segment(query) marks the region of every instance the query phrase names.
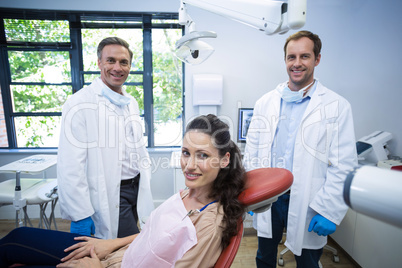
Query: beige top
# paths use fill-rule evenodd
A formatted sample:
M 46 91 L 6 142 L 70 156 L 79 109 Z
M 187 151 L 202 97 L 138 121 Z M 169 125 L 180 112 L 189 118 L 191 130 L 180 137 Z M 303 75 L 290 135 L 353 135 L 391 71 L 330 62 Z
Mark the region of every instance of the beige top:
M 206 267 L 213 267 L 218 259 L 222 251 L 221 244 L 222 232 L 223 228 L 221 226 L 224 214 L 223 211 L 223 207 L 217 202 L 207 206 L 201 213 L 193 213 L 190 217 L 196 229 L 197 239 L 198 241 L 196 245 L 184 254 L 182 258 L 176 262 L 175 267 L 197 267 L 201 268 Z
M 196 245 L 185 253 L 182 258 L 175 263 L 175 267 L 182 268 L 195 267 L 202 268 L 213 267 L 218 259 L 222 251 L 221 245 L 222 229 L 221 225 L 223 218 L 223 207 L 218 202 L 208 205 L 203 211 L 194 213 L 189 216 L 196 229 L 197 239 L 198 240 Z M 129 245 L 126 246 L 108 255 L 105 259 L 101 260 L 103 267 L 112 268 L 117 268 L 121 267 L 122 258 Z M 186 196 L 186 192 L 182 197 L 183 198 Z

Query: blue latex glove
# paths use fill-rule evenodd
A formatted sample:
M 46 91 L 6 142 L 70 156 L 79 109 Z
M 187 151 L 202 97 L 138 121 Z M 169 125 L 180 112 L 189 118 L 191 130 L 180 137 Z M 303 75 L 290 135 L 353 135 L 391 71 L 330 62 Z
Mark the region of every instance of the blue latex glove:
M 336 228 L 336 225 L 332 222 L 319 214 L 318 214 L 314 216 L 311 221 L 308 230 L 309 232 L 313 231 L 317 233 L 318 235 L 322 236 L 326 236 L 331 234 L 335 232 Z
M 81 235 L 90 236 L 94 234 L 95 234 L 95 226 L 93 221 L 91 217 L 87 217 L 87 218 L 77 221 L 74 222 L 74 221 L 71 222 L 70 231 L 72 233 L 80 234 Z
M 252 211 L 248 211 L 247 213 L 252 216 L 254 215 L 254 212 Z

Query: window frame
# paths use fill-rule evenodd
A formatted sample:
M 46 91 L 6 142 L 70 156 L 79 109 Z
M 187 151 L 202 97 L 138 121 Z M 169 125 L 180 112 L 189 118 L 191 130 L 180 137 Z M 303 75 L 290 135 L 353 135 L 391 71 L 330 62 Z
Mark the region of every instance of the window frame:
M 32 83 L 11 82 L 10 66 L 8 56 L 8 51 L 66 51 L 70 52 L 71 83 L 58 83 L 54 85 L 66 85 L 71 86 L 72 95 L 89 83 L 84 82 L 84 74 L 100 74 L 100 72 L 83 71 L 82 37 L 80 29 L 89 28 L 139 28 L 143 30 L 143 71 L 130 71 L 130 74 L 142 74 L 143 78 L 142 82 L 126 82 L 125 85 L 142 85 L 144 92 L 144 113 L 145 129 L 145 134 L 148 138 L 148 148 L 176 147 L 178 146 L 155 146 L 154 129 L 153 90 L 152 33 L 152 29 L 181 29 L 184 34 L 184 27 L 176 23 L 152 23 L 152 20 L 164 19 L 165 20 L 178 20 L 178 13 L 148 13 L 126 12 L 106 12 L 38 10 L 32 10 L 12 9 L 0 8 L 0 83 L 3 102 L 4 116 L 7 131 L 8 147 L 1 147 L 4 149 L 31 149 L 56 148 L 54 147 L 17 147 L 17 139 L 14 121 L 15 117 L 28 116 L 61 116 L 61 112 L 14 112 L 12 107 L 11 90 L 11 85 L 32 84 Z M 4 19 L 56 20 L 69 20 L 70 42 L 63 43 L 57 42 L 38 43 L 30 42 L 7 42 L 5 32 Z M 182 118 L 183 130 L 185 121 L 184 114 L 185 107 L 184 72 L 184 64 L 182 64 Z M 105 21 L 113 19 L 113 22 L 107 23 L 85 23 L 80 20 L 90 18 Z M 114 22 L 119 20 L 124 21 L 136 21 L 141 23 L 125 25 Z M 36 85 L 52 85 L 52 83 L 45 83 L 33 83 Z

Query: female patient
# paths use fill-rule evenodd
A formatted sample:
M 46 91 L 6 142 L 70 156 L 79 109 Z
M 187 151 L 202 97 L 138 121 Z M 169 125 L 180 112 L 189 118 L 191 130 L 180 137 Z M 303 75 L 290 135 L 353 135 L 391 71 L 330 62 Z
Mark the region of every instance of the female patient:
M 15 263 L 30 265 L 45 265 L 63 267 L 212 267 L 225 247 L 229 244 L 230 240 L 238 232 L 238 221 L 244 212 L 244 208 L 237 198 L 240 193 L 244 188 L 244 170 L 241 164 L 241 155 L 236 145 L 231 141 L 228 126 L 212 114 L 198 117 L 188 124 L 183 141 L 181 160 L 181 165 L 187 189 L 174 195 L 156 209 L 151 215 L 143 229 L 139 234 L 123 238 L 104 240 L 87 237 L 77 237 L 73 234 L 69 233 L 30 228 L 18 228 L 11 232 L 0 241 L 0 267 L 6 267 Z

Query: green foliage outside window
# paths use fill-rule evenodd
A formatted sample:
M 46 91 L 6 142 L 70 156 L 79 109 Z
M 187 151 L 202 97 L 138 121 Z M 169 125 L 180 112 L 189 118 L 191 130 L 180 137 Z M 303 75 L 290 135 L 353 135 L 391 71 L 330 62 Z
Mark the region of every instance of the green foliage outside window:
M 157 110 L 158 118 L 161 122 L 166 122 L 171 119 L 174 119 L 180 116 L 182 111 L 182 89 L 181 85 L 182 81 L 182 74 L 181 69 L 182 63 L 174 55 L 174 44 L 181 36 L 181 31 L 176 31 L 171 33 L 165 29 L 163 30 L 156 30 L 156 35 L 158 34 L 162 40 L 160 44 L 156 45 L 154 41 L 153 52 L 153 69 L 154 91 L 154 101 L 155 109 Z M 157 38 L 153 38 L 153 40 L 159 40 Z
M 14 112 L 28 113 L 53 112 L 60 112 L 63 104 L 72 93 L 70 55 L 69 51 L 29 51 L 16 49 L 8 51 L 11 79 L 12 83 L 23 83 L 10 85 Z M 154 127 L 156 131 L 165 123 L 180 120 L 182 112 L 182 78 L 181 63 L 173 55 L 174 44 L 181 36 L 181 30 L 175 29 L 155 29 L 152 37 L 153 47 L 153 85 L 155 122 Z M 15 19 L 4 19 L 7 42 L 70 42 L 69 21 L 26 20 Z M 143 42 L 141 29 L 82 29 L 82 42 L 84 66 L 84 71 L 98 71 L 96 49 L 99 41 L 108 36 L 118 36 L 128 41 L 134 54 L 131 71 L 143 71 Z M 59 134 L 60 116 L 17 116 L 15 120 L 18 147 L 57 147 Z M 141 85 L 130 85 L 125 88 L 139 103 L 140 111 L 144 111 L 144 91 Z M 142 74 L 131 74 L 127 82 L 142 82 Z M 99 75 L 89 74 L 84 74 L 85 83 L 89 83 Z

